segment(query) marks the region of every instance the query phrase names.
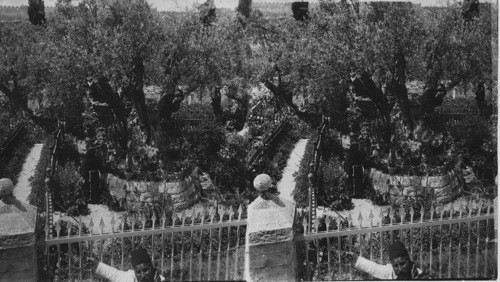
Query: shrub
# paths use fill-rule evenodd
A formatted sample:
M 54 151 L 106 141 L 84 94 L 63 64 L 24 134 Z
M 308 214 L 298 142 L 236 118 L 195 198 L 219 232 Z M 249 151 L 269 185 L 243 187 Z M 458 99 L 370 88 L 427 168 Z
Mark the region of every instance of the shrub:
M 52 146 L 54 141 L 52 136 L 49 136 L 46 141 L 44 146 L 42 149 L 40 158 L 35 170 L 34 174 L 29 178 L 32 188 L 31 193 L 28 198 L 29 199 L 29 203 L 35 206 L 40 210 L 45 210 L 45 193 L 46 191 L 45 186 L 46 170 L 50 165 L 50 158 Z
M 447 130 L 455 147 L 454 150 L 464 164 L 472 167 L 479 179 L 485 181 L 489 184 L 493 183 L 494 178 L 497 173 L 495 129 L 491 130 L 494 126 L 488 121 L 486 121 L 476 116 L 469 116 L 461 122 L 454 124 L 449 124 Z
M 221 192 L 232 192 L 241 193 L 246 187 L 246 178 L 247 172 L 245 160 L 248 149 L 248 143 L 244 141 L 242 137 L 236 134 L 228 134 L 226 143 L 220 152 L 217 157 L 213 159 L 212 164 L 208 168 L 207 172 L 212 176 L 212 180 L 216 180 L 217 187 L 220 188 Z
M 310 167 L 309 164 L 313 162 L 313 156 L 314 144 L 313 140 L 316 138 L 317 134 L 313 133 L 308 141 L 306 145 L 305 150 L 303 157 L 301 161 L 299 170 L 295 177 L 296 185 L 293 194 L 293 198 L 296 203 L 298 207 L 306 207 L 308 204 L 308 194 L 309 182 L 308 175 L 310 171 Z
M 90 213 L 85 200 L 84 200 L 82 187 L 83 185 L 83 181 L 78 172 L 78 168 L 76 164 L 72 162 L 68 162 L 63 166 L 59 167 L 54 176 L 53 181 L 54 209 L 59 211 L 66 212 L 71 216 L 86 215 Z
M 324 204 L 329 204 L 332 209 L 337 210 L 348 210 L 353 208 L 353 205 L 349 196 L 348 196 L 346 184 L 347 176 L 345 172 L 343 163 L 339 157 L 332 157 L 329 161 L 322 163 L 318 177 L 318 198 L 323 200 Z
M 225 144 L 225 134 L 224 129 L 219 126 L 213 121 L 206 120 L 200 126 L 192 128 L 183 128 L 183 135 L 184 143 L 182 146 L 183 156 L 198 164 L 202 170 L 209 171 L 212 161 L 217 157 L 218 153 Z

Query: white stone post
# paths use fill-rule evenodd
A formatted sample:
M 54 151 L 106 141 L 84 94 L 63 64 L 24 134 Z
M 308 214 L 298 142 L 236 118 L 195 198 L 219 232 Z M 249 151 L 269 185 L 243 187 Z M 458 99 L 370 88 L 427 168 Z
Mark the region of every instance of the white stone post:
M 246 235 L 245 256 L 245 277 L 246 281 L 296 281 L 297 264 L 293 225 L 295 220 L 295 202 L 288 200 L 265 191 L 271 186 L 271 179 L 268 175 L 262 174 L 255 178 L 254 183 L 255 188 L 262 194 L 248 206 L 248 214 Z
M 19 201 L 12 195 L 13 187 L 12 181 L 4 178 L 0 180 L 0 220 L 0 281 L 37 281 L 37 265 L 35 241 L 35 232 L 37 213 L 37 208 L 28 204 Z

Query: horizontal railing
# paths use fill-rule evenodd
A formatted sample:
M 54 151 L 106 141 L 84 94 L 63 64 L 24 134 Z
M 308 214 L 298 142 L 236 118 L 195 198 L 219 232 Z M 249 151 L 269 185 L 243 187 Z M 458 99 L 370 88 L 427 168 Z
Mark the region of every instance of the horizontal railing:
M 45 259 L 39 267 L 45 267 L 49 280 L 93 280 L 98 279 L 90 265 L 89 258 L 93 257 L 120 270 L 130 269 L 130 254 L 139 245 L 145 248 L 151 256 L 155 267 L 170 281 L 201 280 L 243 280 L 243 271 L 246 222 L 243 206 L 236 211 L 231 207 L 218 206 L 218 208 L 202 209 L 193 209 L 167 217 L 165 213 L 159 219 L 154 212 L 148 217 L 143 215 L 115 219 L 113 215 L 107 223 L 101 218 L 96 225 L 92 218 L 85 226 L 82 220 L 77 224 L 67 221 L 57 220 L 54 228 L 55 236 L 50 238 L 50 229 L 46 227 L 46 238 L 37 242 L 38 256 Z
M 346 256 L 346 252 L 353 252 L 381 264 L 388 263 L 387 246 L 397 240 L 402 241 L 406 246 L 413 261 L 433 278 L 452 279 L 495 278 L 497 274 L 497 247 L 493 205 L 491 201 L 462 203 L 457 207 L 453 205 L 443 206 L 436 209 L 432 207 L 428 210 L 422 209 L 418 212 L 401 208 L 396 211 L 390 208 L 381 209 L 377 215 L 371 211 L 363 216 L 361 213 L 353 219 L 350 213 L 346 221 L 338 215 L 328 214 L 322 218 L 317 218 L 312 229 L 308 226 L 307 211 L 303 210 L 299 211 L 297 216 L 298 230 L 305 231 L 295 236 L 298 252 L 299 279 L 310 280 L 365 280 L 374 278 L 355 269 Z

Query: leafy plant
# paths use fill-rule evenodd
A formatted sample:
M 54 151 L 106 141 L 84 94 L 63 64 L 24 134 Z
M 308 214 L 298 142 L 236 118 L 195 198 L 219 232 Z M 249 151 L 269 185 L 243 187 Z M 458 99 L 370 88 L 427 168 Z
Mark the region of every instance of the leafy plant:
M 87 203 L 83 196 L 83 181 L 78 172 L 78 166 L 72 162 L 67 162 L 64 166 L 60 166 L 56 172 L 53 179 L 52 186 L 54 198 L 54 209 L 62 212 L 66 212 L 70 215 L 75 216 L 82 215 L 86 215 L 90 213 L 90 211 L 87 206 Z

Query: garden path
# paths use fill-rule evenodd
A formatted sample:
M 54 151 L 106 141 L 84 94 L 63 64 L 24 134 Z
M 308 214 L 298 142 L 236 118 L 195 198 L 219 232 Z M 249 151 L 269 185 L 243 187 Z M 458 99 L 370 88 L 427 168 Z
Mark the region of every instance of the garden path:
M 295 146 L 291 153 L 286 166 L 283 171 L 282 178 L 277 184 L 277 189 L 280 194 L 280 197 L 293 201 L 293 197 L 292 193 L 294 190 L 296 185 L 295 176 L 299 170 L 301 161 L 305 152 L 305 148 L 307 143 L 309 139 L 300 139 L 295 145 Z
M 45 144 L 35 144 L 31 149 L 29 153 L 26 158 L 21 171 L 18 177 L 16 186 L 14 188 L 13 194 L 20 201 L 28 203 L 28 197 L 31 192 L 31 184 L 29 178 L 35 173 L 35 169 L 39 161 L 41 155 L 41 151 L 44 145 Z

